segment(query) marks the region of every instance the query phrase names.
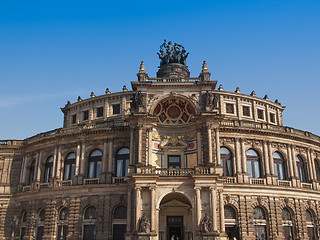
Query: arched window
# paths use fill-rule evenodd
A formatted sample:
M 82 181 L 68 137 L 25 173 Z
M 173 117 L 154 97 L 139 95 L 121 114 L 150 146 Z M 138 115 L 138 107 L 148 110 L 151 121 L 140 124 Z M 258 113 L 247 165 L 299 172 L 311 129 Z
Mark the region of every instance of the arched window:
M 52 176 L 53 172 L 53 156 L 49 156 L 51 157 L 48 157 L 46 162 L 45 165 L 44 180 L 43 182 L 49 182 L 49 180 Z
M 113 239 L 125 239 L 126 229 L 126 228 L 127 208 L 124 206 L 118 206 L 114 211 L 112 224 L 113 226 Z
M 296 156 L 296 163 L 297 167 L 298 177 L 301 181 L 302 182 L 307 182 L 306 165 L 303 160 L 301 156 L 297 155 L 299 156 Z
M 294 220 L 293 218 L 290 210 L 286 208 L 285 207 L 282 211 L 282 215 L 283 229 L 284 240 L 290 240 L 294 239 L 294 233 L 293 229 L 294 225 L 293 224 Z
M 239 239 L 239 233 L 237 219 L 237 215 L 233 207 L 227 205 L 225 206 L 224 206 L 225 224 L 226 234 L 228 235 L 229 239 L 235 239 L 233 238 Z
M 28 185 L 31 185 L 34 179 L 35 165 L 35 159 L 31 164 L 29 168 L 29 172 Z
M 76 158 L 75 153 L 72 152 L 67 155 L 64 162 L 64 180 L 71 180 L 75 174 L 75 162 Z
M 261 240 L 266 240 L 268 239 L 267 228 L 267 220 L 265 212 L 261 207 L 257 207 L 254 209 L 253 218 L 254 222 L 255 234 L 256 239 Z
M 315 164 L 316 172 L 317 181 L 320 181 L 320 168 L 319 161 L 316 159 L 314 160 Z
M 83 226 L 83 240 L 90 240 L 95 239 L 96 235 L 96 208 L 92 206 L 91 206 L 87 208 L 86 209 L 84 213 Z
M 315 219 L 314 216 L 313 211 L 307 210 L 306 211 L 306 224 L 309 240 L 314 240 L 316 236 L 316 234 L 315 229 L 316 231 L 314 224 Z
M 45 217 L 45 210 L 43 209 L 39 211 L 37 218 L 36 235 L 36 240 L 42 240 L 43 238 L 44 233 Z
M 60 240 L 65 240 L 67 239 L 68 229 L 68 224 L 69 212 L 67 208 L 65 207 L 61 209 L 58 216 L 58 226 L 57 239 Z
M 223 176 L 233 176 L 232 156 L 232 155 L 229 149 L 225 147 L 221 147 L 220 149 L 220 153 L 221 165 L 223 168 Z
M 101 173 L 102 154 L 103 153 L 99 150 L 94 150 L 90 153 L 89 157 L 88 168 L 88 178 L 99 178 Z
M 273 155 L 274 165 L 275 174 L 279 180 L 283 180 L 287 179 L 286 174 L 286 168 L 284 160 L 282 156 L 279 152 L 275 152 Z
M 129 154 L 130 152 L 128 148 L 122 148 L 117 152 L 116 159 L 116 165 L 117 169 L 116 172 L 116 176 L 119 177 L 127 176 L 128 174 L 129 158 Z
M 258 154 L 255 150 L 251 149 L 249 149 L 246 154 L 247 158 L 247 165 L 249 177 L 254 178 L 259 178 L 261 177 L 260 164 L 260 158 Z
M 27 215 L 26 211 L 24 211 L 21 213 L 20 224 L 20 238 L 18 239 L 23 240 L 26 235 L 27 223 Z

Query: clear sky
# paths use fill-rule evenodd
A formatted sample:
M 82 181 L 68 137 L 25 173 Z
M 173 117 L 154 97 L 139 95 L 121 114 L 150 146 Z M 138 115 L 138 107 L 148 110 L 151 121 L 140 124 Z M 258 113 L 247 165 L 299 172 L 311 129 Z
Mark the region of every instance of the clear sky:
M 234 91 L 238 86 L 242 93 L 250 94 L 253 89 L 260 98 L 267 94 L 270 100 L 278 99 L 286 108 L 284 112 L 284 125 L 312 132 L 320 136 L 320 113 L 319 109 L 320 81 L 320 0 L 246 0 L 174 1 L 78 1 L 67 0 L 43 1 L 1 0 L 0 8 L 0 139 L 23 139 L 42 132 L 62 127 L 63 115 L 60 109 L 69 100 L 74 103 L 79 95 L 83 98 L 89 97 L 91 90 L 97 95 L 102 95 L 107 87 L 113 92 L 121 91 L 123 84 L 131 89 L 130 81 L 137 79 L 136 75 L 141 60 L 145 62 L 146 70 L 150 77 L 155 76 L 159 62 L 157 52 L 164 39 L 180 43 L 190 52 L 187 63 L 192 76 L 198 76 L 201 70 L 202 61 L 206 60 L 213 79 L 223 86 L 225 91 Z

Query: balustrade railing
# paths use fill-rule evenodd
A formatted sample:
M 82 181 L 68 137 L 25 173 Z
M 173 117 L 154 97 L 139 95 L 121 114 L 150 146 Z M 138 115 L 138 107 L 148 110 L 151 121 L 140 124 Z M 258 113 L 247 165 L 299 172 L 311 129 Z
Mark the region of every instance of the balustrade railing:
M 190 175 L 194 173 L 194 169 L 170 168 L 164 168 L 160 169 L 156 169 L 155 171 L 155 174 L 162 176 L 186 176 Z
M 236 178 L 234 177 L 227 177 L 226 182 L 227 183 L 232 183 L 232 184 L 236 183 Z
M 68 186 L 72 186 L 72 180 L 63 180 L 62 182 L 61 180 L 59 186 L 63 187 Z
M 279 186 L 290 187 L 292 186 L 292 182 L 288 180 L 278 180 L 278 184 Z
M 301 183 L 302 188 L 308 189 L 312 189 L 312 184 L 310 183 Z
M 250 184 L 257 185 L 266 185 L 266 179 L 262 178 L 250 178 Z
M 39 183 L 38 188 L 41 189 L 49 188 L 49 183 Z
M 28 186 L 23 186 L 22 189 L 23 192 L 32 190 L 32 189 L 31 185 L 26 185 Z
M 112 182 L 116 184 L 120 184 L 125 182 L 125 177 L 113 177 L 112 180 Z
M 83 183 L 84 185 L 88 185 L 99 184 L 100 180 L 100 178 L 86 178 L 88 179 L 83 179 Z

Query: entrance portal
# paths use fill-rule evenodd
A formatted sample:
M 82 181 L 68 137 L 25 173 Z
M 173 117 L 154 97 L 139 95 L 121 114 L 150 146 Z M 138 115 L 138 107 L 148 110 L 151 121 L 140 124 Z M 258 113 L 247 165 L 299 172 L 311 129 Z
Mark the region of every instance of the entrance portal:
M 167 216 L 167 230 L 168 236 L 167 234 L 167 239 L 171 239 L 174 234 L 175 238 L 176 240 L 179 236 L 179 239 L 183 239 L 183 217 L 181 216 Z
M 192 220 L 193 213 L 191 203 L 185 195 L 181 193 L 174 192 L 165 196 L 162 200 L 160 204 L 159 219 L 159 239 L 165 240 L 163 239 L 171 240 L 172 236 L 175 235 L 175 240 L 176 240 L 178 236 L 180 240 L 187 239 L 192 239 L 194 225 Z

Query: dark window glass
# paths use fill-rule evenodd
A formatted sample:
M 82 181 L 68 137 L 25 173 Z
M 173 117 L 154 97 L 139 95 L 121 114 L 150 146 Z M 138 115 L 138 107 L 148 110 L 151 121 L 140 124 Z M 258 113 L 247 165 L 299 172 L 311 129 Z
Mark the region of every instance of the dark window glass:
M 292 216 L 290 212 L 287 208 L 284 208 L 282 211 L 282 220 L 289 221 L 290 220 L 291 221 L 292 220 Z
M 96 219 L 96 211 L 95 207 L 91 206 L 92 207 L 88 207 L 85 211 L 84 218 L 85 220 Z
M 26 235 L 26 228 L 24 227 L 22 227 L 20 231 L 20 240 L 24 240 L 24 238 Z
M 224 207 L 225 219 L 236 219 L 236 213 L 233 207 L 229 206 L 226 206 Z
M 320 181 L 320 168 L 319 161 L 315 159 L 314 162 L 315 162 L 316 174 L 317 180 Z
M 89 111 L 87 110 L 82 112 L 83 116 L 82 114 L 83 117 L 83 120 L 88 120 L 89 118 Z
M 270 113 L 270 122 L 275 123 L 275 114 L 274 113 Z
M 130 150 L 127 148 L 123 148 L 119 150 L 116 156 L 116 176 L 119 177 L 127 176 L 128 175 L 129 157 Z
M 297 167 L 298 177 L 301 181 L 302 182 L 307 182 L 306 166 L 303 160 L 300 156 L 296 156 L 296 161 Z
M 68 226 L 66 225 L 60 225 L 58 226 L 58 230 L 57 239 L 60 240 L 66 240 L 67 238 L 68 230 Z
M 282 211 L 283 228 L 283 232 L 284 238 L 286 240 L 292 240 L 294 235 L 293 226 L 293 216 L 290 211 L 286 208 L 285 207 Z
M 127 208 L 123 206 L 120 206 L 116 208 L 114 212 L 114 219 L 126 219 L 127 217 Z
M 99 178 L 101 173 L 102 156 L 102 152 L 99 150 L 94 150 L 90 153 L 89 157 L 88 166 L 88 178 Z
M 64 164 L 64 180 L 68 180 L 72 179 L 75 174 L 75 163 L 76 157 L 74 153 L 69 153 L 66 158 Z
M 251 149 L 250 148 L 247 152 L 247 164 L 249 177 L 254 178 L 259 178 L 261 177 L 260 164 L 260 158 L 258 154 L 255 150 Z
M 223 176 L 233 176 L 232 156 L 232 155 L 228 148 L 222 147 L 220 149 L 220 153 L 221 165 L 223 168 Z
M 77 115 L 75 114 L 73 114 L 72 117 L 72 124 L 75 124 L 76 122 Z
M 32 184 L 32 183 L 34 179 L 35 164 L 35 159 L 31 164 L 29 170 L 29 174 L 28 185 Z
M 44 178 L 43 182 L 49 182 L 49 180 L 52 176 L 53 166 L 53 156 L 50 156 L 47 160 L 45 164 L 45 167 Z
M 279 180 L 283 180 L 287 178 L 286 175 L 286 168 L 284 160 L 281 154 L 277 152 L 276 151 L 273 155 L 274 162 L 274 166 L 275 174 Z
M 104 112 L 104 111 L 103 107 L 99 107 L 96 109 L 96 113 L 97 117 L 102 117 Z
M 234 104 L 226 103 L 226 113 L 234 114 Z
M 116 114 L 120 114 L 120 104 L 116 104 L 114 105 L 113 106 L 113 114 L 115 115 Z
M 68 215 L 69 213 L 67 208 L 64 208 L 60 210 L 59 216 L 59 220 L 64 220 L 62 221 L 68 220 Z
M 259 109 L 257 110 L 258 116 L 259 119 L 264 119 L 264 110 Z
M 24 210 L 22 214 L 21 217 L 22 215 L 21 219 L 21 223 L 26 223 L 27 221 L 27 215 L 25 211 Z
M 168 168 L 181 168 L 181 156 L 179 155 L 168 155 Z
M 37 233 L 36 240 L 42 240 L 43 239 L 44 231 L 44 226 L 38 226 L 37 229 Z
M 243 113 L 243 115 L 246 116 L 251 116 L 250 111 L 250 107 L 246 106 L 244 106 L 242 107 Z
M 45 220 L 45 210 L 41 210 L 39 213 L 39 220 L 38 218 L 39 222 L 44 222 Z
M 96 238 L 96 230 L 95 225 L 84 225 L 84 228 L 83 235 L 84 233 L 83 240 L 95 240 Z

